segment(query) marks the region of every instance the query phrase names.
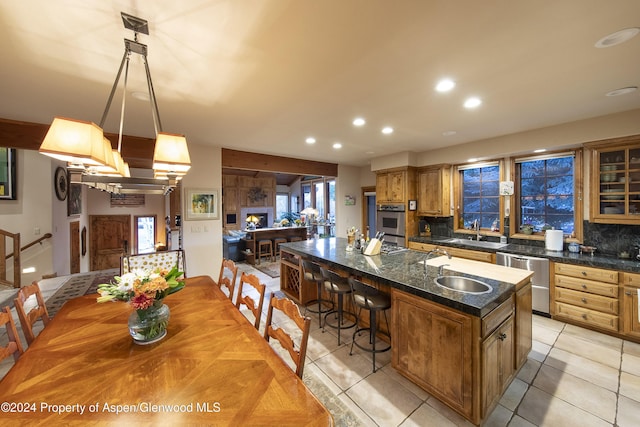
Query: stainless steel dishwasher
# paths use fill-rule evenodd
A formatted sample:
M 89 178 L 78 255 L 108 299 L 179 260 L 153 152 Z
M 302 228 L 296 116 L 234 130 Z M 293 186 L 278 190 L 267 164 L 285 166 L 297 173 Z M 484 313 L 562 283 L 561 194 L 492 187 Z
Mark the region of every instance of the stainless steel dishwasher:
M 550 312 L 549 275 L 549 260 L 545 258 L 532 257 L 506 253 L 498 252 L 496 255 L 496 264 L 509 267 L 522 269 L 535 272 L 531 278 L 532 286 L 532 308 L 534 312 L 548 316 Z

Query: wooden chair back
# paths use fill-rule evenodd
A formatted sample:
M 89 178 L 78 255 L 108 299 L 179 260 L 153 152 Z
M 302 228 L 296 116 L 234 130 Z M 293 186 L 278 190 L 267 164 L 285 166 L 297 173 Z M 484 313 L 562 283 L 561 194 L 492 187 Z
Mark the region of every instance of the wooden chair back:
M 0 348 L 0 361 L 11 355 L 13 355 L 15 361 L 17 361 L 24 351 L 9 307 L 7 305 L 0 313 L 0 326 L 5 326 L 8 338 L 8 342 L 6 346 Z
M 243 272 L 241 276 L 236 302 L 236 306 L 239 310 L 243 303 L 253 314 L 255 318 L 254 326 L 259 331 L 261 316 L 264 298 L 266 291 L 266 285 L 262 284 L 257 276 L 251 274 L 247 274 Z M 257 291 L 259 295 L 259 299 L 257 302 L 249 295 L 244 295 L 245 284 L 247 284 Z
M 227 259 L 223 259 L 217 284 L 220 287 L 221 291 L 223 287 L 227 288 L 229 295 L 228 294 L 229 299 L 233 302 L 234 293 L 237 277 L 238 268 L 233 260 Z
M 42 319 L 45 326 L 49 323 L 50 319 L 38 283 L 35 282 L 30 285 L 21 288 L 18 292 L 14 301 L 15 306 L 26 341 L 30 345 L 35 338 L 33 330 L 33 326 L 38 319 Z M 31 296 L 34 296 L 36 305 L 31 308 L 24 305 Z
M 286 349 L 296 366 L 295 373 L 302 379 L 311 322 L 310 317 L 305 317 L 301 314 L 298 306 L 292 301 L 285 297 L 278 297 L 272 293 L 270 300 L 265 329 L 264 336 L 267 341 L 271 338 L 278 340 L 282 347 Z M 293 331 L 289 332 L 285 331 L 282 327 L 275 327 L 272 325 L 274 308 L 283 313 L 295 323 L 303 334 L 297 347 L 292 337 Z

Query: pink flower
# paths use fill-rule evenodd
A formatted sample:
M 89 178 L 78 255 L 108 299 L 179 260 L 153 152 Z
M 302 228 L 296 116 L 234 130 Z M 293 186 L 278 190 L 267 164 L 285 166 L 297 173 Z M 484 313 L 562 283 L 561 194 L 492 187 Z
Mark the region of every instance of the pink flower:
M 154 301 L 154 298 L 148 296 L 144 293 L 139 293 L 141 294 L 135 295 L 131 301 L 132 307 L 137 310 L 146 309 L 152 306 Z

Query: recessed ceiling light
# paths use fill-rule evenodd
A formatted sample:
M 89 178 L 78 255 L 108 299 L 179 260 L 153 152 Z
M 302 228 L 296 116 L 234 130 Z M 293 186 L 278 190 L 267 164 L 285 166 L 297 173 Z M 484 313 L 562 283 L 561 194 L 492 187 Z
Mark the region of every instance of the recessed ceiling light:
M 385 127 L 380 131 L 384 134 L 390 134 L 394 132 L 394 129 L 392 127 L 388 126 Z
M 615 32 L 604 37 L 599 40 L 595 43 L 595 48 L 605 48 L 613 46 L 620 44 L 629 40 L 635 36 L 640 32 L 640 28 L 635 27 L 631 27 Z
M 316 139 L 312 137 L 307 137 L 309 138 L 306 138 L 305 142 L 308 144 L 315 144 L 316 140 Z
M 464 107 L 468 109 L 476 108 L 482 104 L 482 102 L 480 98 L 476 97 L 469 97 L 464 103 Z
M 457 132 L 453 130 L 448 130 L 450 131 L 446 131 L 441 134 L 444 136 L 452 136 L 456 134 Z
M 340 142 L 336 142 L 333 144 L 333 148 L 335 149 L 339 149 L 342 148 L 342 144 Z
M 437 84 L 435 88 L 436 91 L 441 92 L 447 92 L 451 90 L 455 87 L 455 82 L 450 79 L 446 78 L 441 80 L 437 83 Z
M 358 117 L 359 118 L 355 118 L 352 123 L 353 123 L 354 126 L 363 126 L 366 122 L 364 118 Z
M 614 90 L 607 93 L 606 96 L 610 97 L 613 96 L 618 96 L 634 92 L 638 89 L 636 86 L 629 86 L 631 87 L 627 87 Z
M 466 161 L 472 163 L 475 162 L 476 162 L 480 159 L 476 158 L 470 158 Z
M 537 149 L 532 152 L 536 153 L 540 153 L 545 152 L 548 150 L 544 149 Z
M 372 155 L 376 153 L 373 151 L 368 151 L 364 153 L 367 155 Z

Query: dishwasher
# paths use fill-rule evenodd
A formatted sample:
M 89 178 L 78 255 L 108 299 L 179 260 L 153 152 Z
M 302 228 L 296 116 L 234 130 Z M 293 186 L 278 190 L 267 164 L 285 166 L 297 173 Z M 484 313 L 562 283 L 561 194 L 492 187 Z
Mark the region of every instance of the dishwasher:
M 509 267 L 522 269 L 535 272 L 531 278 L 532 286 L 532 309 L 534 313 L 550 317 L 549 263 L 548 259 L 498 252 L 496 255 L 496 264 Z

